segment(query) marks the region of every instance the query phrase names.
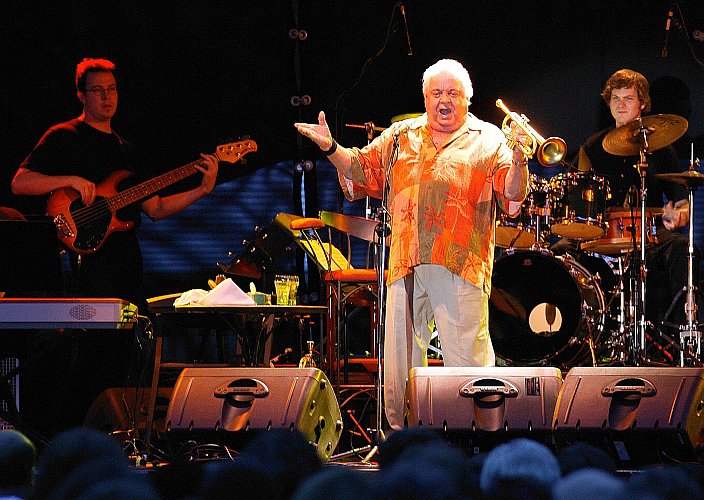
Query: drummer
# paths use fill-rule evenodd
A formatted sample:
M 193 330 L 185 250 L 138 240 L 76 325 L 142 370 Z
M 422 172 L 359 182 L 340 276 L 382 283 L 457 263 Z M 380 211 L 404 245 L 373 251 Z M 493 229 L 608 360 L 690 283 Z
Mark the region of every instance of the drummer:
M 679 137 L 674 135 L 671 141 L 667 140 L 667 130 L 662 130 L 657 144 L 652 144 L 647 158 L 648 166 L 645 181 L 647 207 L 655 208 L 654 213 L 663 213 L 656 218 L 657 243 L 653 243 L 648 249 L 646 255 L 647 278 L 646 309 L 647 319 L 657 324 L 664 320 L 679 325 L 685 325 L 684 292 L 669 318 L 663 318 L 679 291 L 686 288 L 688 281 L 688 238 L 676 229 L 686 226 L 689 220 L 689 206 L 686 188 L 679 184 L 658 179 L 654 175 L 681 171 L 675 151 L 670 145 Z M 601 95 L 608 106 L 615 124 L 589 137 L 579 150 L 577 164 L 580 171 L 590 171 L 607 179 L 611 194 L 604 217 L 608 221 L 608 211 L 638 211 L 640 204 L 639 194 L 641 183 L 639 172 L 634 166 L 640 162 L 637 150 L 633 156 L 617 156 L 606 151 L 602 143 L 606 135 L 615 128 L 629 124 L 651 109 L 648 80 L 641 74 L 629 69 L 622 69 L 615 72 L 607 81 Z M 694 283 L 699 283 L 699 252 L 695 250 Z M 555 252 L 570 247 L 569 243 L 562 241 L 552 246 Z

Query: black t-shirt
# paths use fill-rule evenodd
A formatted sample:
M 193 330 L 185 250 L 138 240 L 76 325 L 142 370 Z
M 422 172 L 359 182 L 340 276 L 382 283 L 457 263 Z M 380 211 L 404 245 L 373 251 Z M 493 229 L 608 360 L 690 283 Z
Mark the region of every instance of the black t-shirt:
M 603 137 L 615 127 L 610 127 L 599 132 L 590 137 L 584 144 L 582 148 L 591 162 L 593 172 L 606 178 L 612 196 L 606 203 L 607 207 L 624 206 L 630 186 L 634 186 L 638 191 L 641 186 L 640 176 L 635 166 L 639 161 L 639 156 L 619 156 L 611 154 L 605 151 L 602 145 Z M 655 151 L 647 156 L 648 166 L 646 173 L 645 183 L 647 191 L 647 207 L 662 208 L 667 201 L 676 202 L 687 198 L 686 188 L 678 184 L 659 179 L 654 175 L 682 171 L 678 164 L 677 158 L 673 148 L 668 146 Z
M 147 175 L 137 158 L 136 151 L 132 145 L 114 133 L 105 133 L 94 128 L 77 118 L 54 126 L 49 129 L 21 165 L 21 167 L 47 175 L 73 175 L 82 177 L 98 185 L 107 179 L 109 175 L 119 170 L 126 170 L 134 174 L 117 186 L 119 191 L 147 180 Z M 140 218 L 140 204 L 136 203 L 118 212 L 118 217 L 122 220 L 133 220 L 139 224 Z
M 127 170 L 133 174 L 116 186 L 117 192 L 147 180 L 146 172 L 139 162 L 134 148 L 115 133 L 104 133 L 76 119 L 50 127 L 20 167 L 48 175 L 77 175 L 97 184 L 99 195 L 110 182 L 103 184 L 110 175 L 119 170 Z M 95 252 L 83 255 L 79 269 L 77 254 L 69 252 L 71 264 L 77 279 L 77 293 L 82 296 L 122 298 L 143 306 L 144 300 L 142 289 L 143 273 L 142 257 L 135 229 L 122 232 L 115 232 L 108 236 L 102 247 Z M 117 217 L 122 221 L 133 220 L 138 227 L 140 220 L 140 203 L 135 203 L 117 212 Z

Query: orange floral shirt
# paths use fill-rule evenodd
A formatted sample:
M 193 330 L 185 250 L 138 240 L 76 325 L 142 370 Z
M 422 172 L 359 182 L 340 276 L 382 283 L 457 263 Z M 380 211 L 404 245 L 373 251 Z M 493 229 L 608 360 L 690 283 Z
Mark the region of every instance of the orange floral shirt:
M 339 175 L 344 194 L 350 201 L 367 196 L 381 198 L 397 135 L 398 145 L 397 161 L 391 166 L 388 201 L 392 232 L 390 241 L 388 285 L 409 274 L 414 266 L 421 264 L 439 264 L 489 294 L 494 256 L 495 216 L 497 207 L 508 212 L 510 200 L 504 195 L 505 178 L 512 163 L 512 152 L 499 128 L 469 114 L 466 122 L 443 146 L 433 144 L 425 115 L 396 123 L 364 148 L 353 148 L 352 166 L 348 176 Z

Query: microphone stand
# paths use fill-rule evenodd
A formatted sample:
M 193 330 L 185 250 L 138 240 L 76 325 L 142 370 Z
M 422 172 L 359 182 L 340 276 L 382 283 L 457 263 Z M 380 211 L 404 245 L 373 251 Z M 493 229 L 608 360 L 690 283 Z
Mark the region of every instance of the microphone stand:
M 369 121 L 364 123 L 365 128 L 367 135 L 367 145 L 369 145 L 373 139 L 374 135 L 375 127 L 373 122 Z M 371 220 L 372 216 L 372 208 L 369 195 L 365 196 L 365 217 Z
M 382 403 L 383 387 L 383 364 L 386 309 L 386 292 L 385 273 L 387 250 L 386 241 L 391 232 L 391 218 L 388 209 L 389 184 L 392 168 L 398 158 L 399 144 L 399 133 L 395 132 L 393 139 L 393 145 L 388 167 L 386 172 L 381 204 L 378 210 L 378 222 L 375 229 L 376 237 L 376 252 L 375 268 L 377 276 L 377 296 L 378 318 L 375 335 L 375 340 L 377 347 L 377 386 L 375 444 L 369 453 L 362 461 L 367 462 L 377 453 L 379 444 L 385 439 L 382 428 L 383 424 L 383 413 L 384 407 Z

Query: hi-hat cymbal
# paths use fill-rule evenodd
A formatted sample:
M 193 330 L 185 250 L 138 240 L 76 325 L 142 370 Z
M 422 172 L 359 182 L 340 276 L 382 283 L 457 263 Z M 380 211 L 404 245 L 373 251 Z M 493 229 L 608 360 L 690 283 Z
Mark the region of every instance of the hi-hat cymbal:
M 603 149 L 612 154 L 620 156 L 630 156 L 637 155 L 645 148 L 642 129 L 646 132 L 648 145 L 647 151 L 651 152 L 670 145 L 682 136 L 688 128 L 688 123 L 686 119 L 677 115 L 663 114 L 657 114 L 643 117 L 630 123 L 617 128 L 607 133 L 602 142 Z
M 655 177 L 662 179 L 666 181 L 681 184 L 690 187 L 698 187 L 704 185 L 704 175 L 692 169 L 679 173 L 656 174 Z

